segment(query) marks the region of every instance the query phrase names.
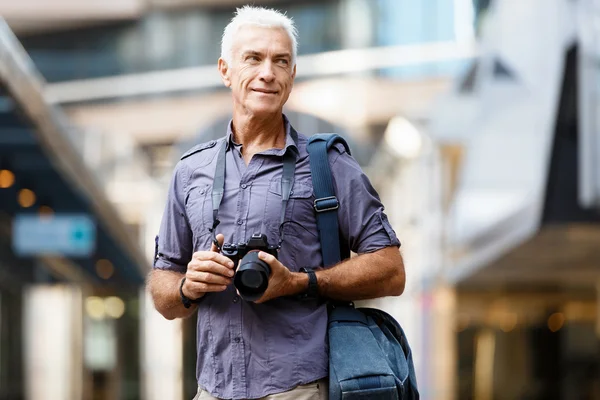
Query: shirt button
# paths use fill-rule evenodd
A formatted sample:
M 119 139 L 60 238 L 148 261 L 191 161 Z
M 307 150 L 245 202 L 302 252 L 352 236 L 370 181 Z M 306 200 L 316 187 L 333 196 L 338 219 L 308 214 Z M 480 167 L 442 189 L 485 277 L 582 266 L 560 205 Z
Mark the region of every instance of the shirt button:
M 247 187 L 247 185 L 246 184 L 242 184 L 241 187 L 242 189 L 246 189 Z
M 239 296 L 235 295 L 237 296 L 234 296 L 233 301 L 233 303 L 237 303 L 239 300 Z
M 234 338 L 234 342 L 237 343 L 241 342 L 240 341 L 240 339 L 241 338 L 238 337 Z
M 239 219 L 237 222 L 238 225 L 242 225 L 243 224 L 243 220 Z

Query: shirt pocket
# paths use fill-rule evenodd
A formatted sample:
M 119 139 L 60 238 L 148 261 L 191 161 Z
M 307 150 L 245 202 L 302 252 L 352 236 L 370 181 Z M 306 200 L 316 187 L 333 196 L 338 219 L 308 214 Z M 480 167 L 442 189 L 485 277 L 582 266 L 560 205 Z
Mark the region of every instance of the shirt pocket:
M 211 228 L 213 223 L 212 200 L 212 186 L 207 184 L 198 186 L 192 188 L 189 192 L 186 203 L 186 211 L 188 219 L 194 238 L 194 242 L 196 243 L 198 239 L 205 236 L 210 233 L 209 229 Z
M 298 258 L 305 258 L 300 256 L 306 249 L 314 247 L 309 244 L 318 242 L 318 236 L 315 213 L 313 206 L 314 199 L 311 182 L 295 181 L 290 196 L 286 209 L 283 229 L 280 229 L 282 204 L 281 181 L 279 177 L 270 181 L 264 212 L 264 220 L 270 242 L 278 243 L 283 232 L 283 240 L 279 255 L 279 260 L 292 271 L 297 271 L 300 267 L 310 265 L 299 262 Z
M 312 204 L 313 200 L 312 186 L 307 183 L 295 181 L 292 188 L 285 212 L 284 225 L 285 233 L 294 233 L 296 229 L 293 225 L 298 225 L 309 219 L 307 215 L 296 215 L 298 209 L 302 214 L 306 213 L 313 214 Z M 281 185 L 281 179 L 275 178 L 271 180 L 265 203 L 264 217 L 263 218 L 268 229 L 279 231 L 280 229 L 282 208 L 283 207 Z

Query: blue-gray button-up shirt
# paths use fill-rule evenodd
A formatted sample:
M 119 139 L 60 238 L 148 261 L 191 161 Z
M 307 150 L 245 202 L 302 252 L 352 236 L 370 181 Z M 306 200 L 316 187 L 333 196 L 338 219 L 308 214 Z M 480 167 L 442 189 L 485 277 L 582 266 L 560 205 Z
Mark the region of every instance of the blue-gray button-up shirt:
M 175 169 L 158 238 L 158 248 L 154 268 L 184 272 L 194 252 L 210 249 L 212 236 L 209 230 L 213 223 L 212 186 L 218 149 L 225 142 L 227 147 L 224 197 L 220 206 L 217 233 L 223 233 L 227 242 L 235 243 L 244 242 L 255 232 L 266 233 L 270 244 L 278 244 L 282 201 L 281 189 L 282 157 L 288 150 L 296 155 L 295 179 L 285 213 L 284 238 L 278 259 L 294 273 L 304 266 L 319 267 L 322 263 L 308 154 L 306 149 L 307 138 L 295 131 L 284 116 L 286 143 L 284 149 L 270 149 L 254 155 L 247 166 L 243 159 L 240 146 L 233 141 L 231 122 L 225 138 L 197 146 L 183 156 Z M 283 391 L 328 376 L 328 353 L 326 337 L 327 313 L 325 305 L 316 301 L 301 301 L 294 298 L 278 298 L 262 304 L 246 302 L 237 297 L 235 287 L 231 285 L 224 292 L 206 294 L 198 308 L 197 331 L 197 377 L 199 385 L 216 397 L 227 399 L 258 398 Z M 336 193 L 339 200 L 338 217 L 343 238 L 354 253 L 365 253 L 400 244 L 384 212 L 378 195 L 357 163 L 340 144 L 329 155 Z

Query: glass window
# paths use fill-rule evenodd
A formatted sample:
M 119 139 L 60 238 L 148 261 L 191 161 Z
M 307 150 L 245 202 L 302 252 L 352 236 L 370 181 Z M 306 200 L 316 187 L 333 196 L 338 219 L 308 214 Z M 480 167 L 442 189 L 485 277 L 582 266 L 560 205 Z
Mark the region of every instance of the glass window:
M 430 42 L 447 41 L 454 39 L 454 5 L 452 1 L 444 0 L 423 0 L 419 1 L 409 0 L 376 0 L 378 10 L 376 14 L 377 28 L 377 45 L 395 45 L 414 44 Z
M 189 67 L 214 64 L 220 55 L 221 36 L 224 28 L 231 19 L 234 8 L 209 9 L 205 8 L 189 9 L 151 12 L 140 20 L 70 31 L 38 34 L 20 38 L 25 48 L 48 81 L 58 81 Z M 278 8 L 296 21 L 299 33 L 299 54 L 314 53 L 339 49 L 341 44 L 339 1 L 289 3 Z

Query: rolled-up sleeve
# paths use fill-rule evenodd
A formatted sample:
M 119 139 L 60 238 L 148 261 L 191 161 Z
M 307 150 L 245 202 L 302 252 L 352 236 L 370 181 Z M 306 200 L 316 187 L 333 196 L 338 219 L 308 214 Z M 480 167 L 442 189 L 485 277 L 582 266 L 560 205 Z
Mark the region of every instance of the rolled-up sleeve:
M 193 251 L 192 234 L 187 218 L 185 208 L 185 184 L 186 180 L 185 171 L 185 166 L 180 162 L 176 167 L 170 185 L 167 199 L 159 232 L 156 241 L 156 251 L 154 263 L 154 268 L 179 272 L 184 273 L 187 269 L 187 264 L 191 259 Z
M 335 155 L 331 165 L 335 188 L 339 203 L 338 217 L 341 232 L 352 251 L 359 254 L 373 252 L 389 246 L 400 246 L 400 242 L 397 237 L 389 222 L 378 194 L 354 158 L 344 151 L 340 154 L 334 151 Z

